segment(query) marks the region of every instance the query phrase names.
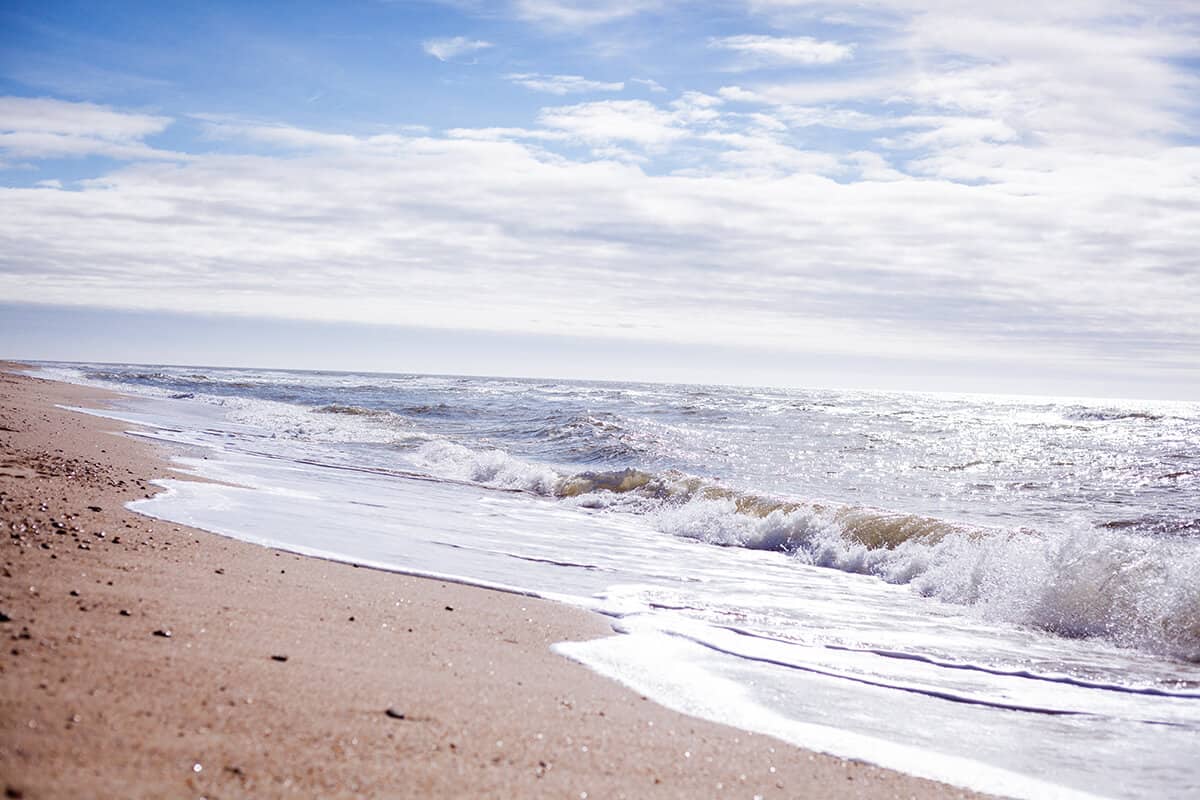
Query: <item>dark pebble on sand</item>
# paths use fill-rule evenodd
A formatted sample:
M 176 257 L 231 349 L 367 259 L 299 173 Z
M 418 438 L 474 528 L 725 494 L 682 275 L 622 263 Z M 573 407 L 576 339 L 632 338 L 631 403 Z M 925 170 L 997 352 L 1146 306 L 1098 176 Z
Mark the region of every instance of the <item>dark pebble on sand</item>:
M 389 707 L 385 712 L 386 715 L 391 718 L 400 720 L 404 720 L 406 716 L 404 712 L 394 707 Z
M 131 616 L 131 613 L 126 609 L 122 609 L 119 611 L 119 615 L 127 617 Z
M 4 612 L 0 612 L 0 623 L 8 622 L 11 621 L 11 617 Z
M 72 590 L 68 593 L 73 597 L 78 597 L 80 596 L 78 591 L 76 590 Z
M 223 575 L 225 572 L 223 568 L 218 568 L 213 571 L 217 574 Z
M 445 609 L 445 610 L 449 611 L 453 611 L 455 609 L 451 606 L 446 604 Z
M 169 638 L 172 636 L 172 632 L 168 629 L 158 629 L 153 632 L 154 636 Z
M 271 655 L 271 659 L 278 662 L 285 662 L 289 659 L 287 655 Z
M 98 506 L 89 506 L 88 509 L 93 512 L 100 512 L 104 509 Z

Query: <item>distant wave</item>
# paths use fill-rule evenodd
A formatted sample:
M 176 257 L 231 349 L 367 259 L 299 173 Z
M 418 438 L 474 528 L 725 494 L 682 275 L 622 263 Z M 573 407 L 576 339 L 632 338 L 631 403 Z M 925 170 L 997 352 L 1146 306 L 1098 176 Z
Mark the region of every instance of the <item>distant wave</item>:
M 391 412 L 352 405 L 332 404 L 320 406 L 313 409 L 316 413 L 366 417 L 381 419 L 389 419 L 397 417 Z
M 644 430 L 635 430 L 629 421 L 616 414 L 604 412 L 596 412 L 547 417 L 533 433 L 536 437 L 555 445 L 572 460 L 583 463 L 608 463 L 637 460 L 655 452 L 662 445 L 658 439 Z
M 1064 415 L 1067 419 L 1081 421 L 1121 421 L 1125 420 L 1158 421 L 1164 419 L 1164 415 L 1143 411 L 1134 411 L 1118 409 L 1079 409 L 1068 412 Z

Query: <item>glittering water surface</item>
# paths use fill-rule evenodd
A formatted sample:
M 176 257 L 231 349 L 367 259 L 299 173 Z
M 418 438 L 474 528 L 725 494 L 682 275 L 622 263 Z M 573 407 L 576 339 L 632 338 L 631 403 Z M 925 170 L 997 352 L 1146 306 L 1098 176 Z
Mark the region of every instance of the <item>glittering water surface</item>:
M 206 448 L 188 467 L 244 488 L 170 481 L 171 493 L 138 505 L 141 511 L 292 549 L 525 589 L 589 605 L 612 615 L 625 637 L 561 647 L 565 653 L 682 709 L 824 749 L 979 788 L 1018 795 L 1193 796 L 1200 788 L 1200 404 L 1159 403 L 194 368 L 44 364 L 48 376 L 118 388 L 140 396 L 111 414 L 152 425 L 155 436 Z

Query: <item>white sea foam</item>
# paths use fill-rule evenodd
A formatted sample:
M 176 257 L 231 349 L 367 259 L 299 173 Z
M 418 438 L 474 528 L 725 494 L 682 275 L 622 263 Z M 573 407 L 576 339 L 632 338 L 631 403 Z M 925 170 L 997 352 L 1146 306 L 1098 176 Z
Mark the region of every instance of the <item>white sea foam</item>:
M 372 414 L 330 413 L 327 405 L 314 408 L 270 400 L 197 394 L 193 400 L 224 408 L 230 420 L 243 424 L 252 425 L 271 432 L 273 436 L 311 442 L 342 443 L 412 444 L 431 438 L 414 430 L 403 418 L 393 414 Z
M 836 514 L 811 508 L 777 509 L 762 517 L 739 512 L 733 499 L 693 499 L 681 505 L 665 505 L 652 512 L 656 526 L 665 532 L 720 545 L 784 551 L 807 564 L 878 576 L 891 583 L 909 584 L 919 593 L 947 602 L 970 606 L 986 619 L 1028 625 L 1070 637 L 1102 637 L 1115 643 L 1200 662 L 1200 565 L 1191 542 L 1154 539 L 1089 528 L 1081 522 L 1073 529 L 1051 533 L 1027 531 L 955 530 L 934 539 L 917 537 L 890 547 L 869 547 L 849 536 Z
M 472 482 L 495 488 L 525 491 L 551 497 L 563 476 L 550 467 L 519 459 L 500 449 L 474 450 L 448 440 L 441 439 L 425 443 L 407 458 L 411 463 L 441 477 Z
M 554 650 L 675 710 L 695 716 L 784 740 L 805 748 L 867 762 L 967 788 L 1019 798 L 1058 800 L 1095 800 L 1103 795 L 1073 789 L 970 759 L 932 752 L 924 747 L 791 717 L 763 704 L 744 682 L 721 676 L 720 657 L 693 642 L 650 628 L 639 630 L 635 627 L 628 635 L 584 642 L 556 643 Z M 818 682 L 810 688 L 818 694 L 823 687 Z M 663 670 L 663 664 L 671 664 L 673 669 Z M 761 745 L 769 749 L 769 740 Z

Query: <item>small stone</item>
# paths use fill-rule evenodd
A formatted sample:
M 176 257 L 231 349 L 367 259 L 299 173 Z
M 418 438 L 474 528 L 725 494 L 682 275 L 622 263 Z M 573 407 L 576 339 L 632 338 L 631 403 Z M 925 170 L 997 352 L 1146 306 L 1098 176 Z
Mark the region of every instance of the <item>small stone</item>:
M 11 621 L 11 617 L 4 612 L 0 611 L 0 623 L 3 623 Z
M 98 506 L 88 506 L 88 510 L 94 512 L 100 512 L 104 509 Z
M 287 655 L 271 655 L 271 659 L 278 662 L 285 662 L 289 659 Z
M 446 605 L 445 608 L 445 610 L 449 611 L 453 611 L 455 609 L 450 605 Z
M 131 616 L 131 614 L 129 610 L 125 609 L 121 609 L 118 613 L 122 616 L 127 617 Z
M 76 590 L 72 590 L 68 593 L 73 597 L 78 597 L 80 596 L 78 591 Z
M 355 621 L 355 617 L 354 616 L 350 616 L 348 619 L 348 621 L 353 622 Z
M 407 717 L 404 712 L 395 707 L 389 707 L 385 712 L 387 717 L 399 720 L 403 720 Z
M 213 571 L 217 574 L 223 575 L 225 572 L 223 568 L 218 568 Z
M 172 632 L 168 629 L 158 629 L 153 631 L 153 635 L 160 637 L 169 638 L 172 636 Z

